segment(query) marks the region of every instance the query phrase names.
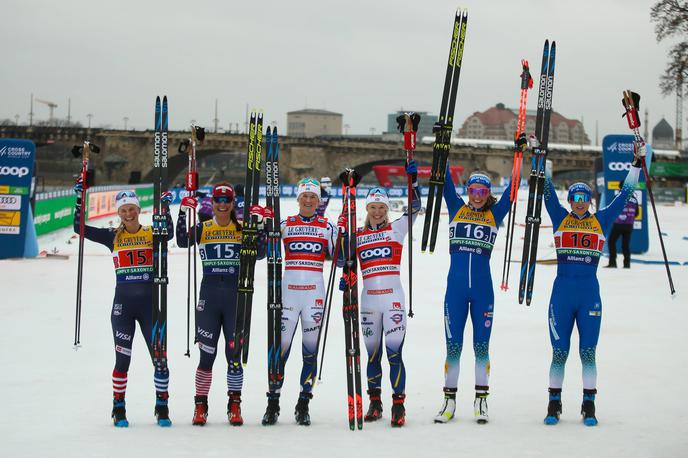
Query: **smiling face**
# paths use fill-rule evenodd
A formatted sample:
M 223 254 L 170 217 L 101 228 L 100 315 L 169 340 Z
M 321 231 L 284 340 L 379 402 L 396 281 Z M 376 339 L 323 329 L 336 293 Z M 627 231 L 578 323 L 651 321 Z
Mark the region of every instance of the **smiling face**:
M 388 212 L 388 206 L 382 203 L 374 202 L 367 205 L 366 209 L 370 224 L 374 226 L 381 224 L 386 220 Z
M 131 232 L 135 232 L 140 224 L 139 222 L 140 208 L 133 204 L 125 204 L 120 206 L 118 210 L 118 215 L 128 231 Z
M 468 191 L 469 202 L 472 207 L 476 209 L 481 209 L 487 202 L 490 195 L 490 190 L 486 185 L 476 183 L 469 186 Z
M 229 221 L 231 212 L 234 208 L 234 200 L 226 197 L 216 197 L 212 199 L 212 205 L 215 218 L 220 222 L 224 222 Z
M 304 192 L 300 194 L 297 200 L 299 205 L 299 213 L 303 216 L 308 217 L 312 217 L 315 213 L 316 210 L 319 203 L 319 196 L 314 193 L 310 192 Z
M 587 196 L 582 194 L 574 194 L 573 198 L 569 202 L 572 210 L 578 217 L 583 217 L 589 209 L 591 205 L 591 203 Z

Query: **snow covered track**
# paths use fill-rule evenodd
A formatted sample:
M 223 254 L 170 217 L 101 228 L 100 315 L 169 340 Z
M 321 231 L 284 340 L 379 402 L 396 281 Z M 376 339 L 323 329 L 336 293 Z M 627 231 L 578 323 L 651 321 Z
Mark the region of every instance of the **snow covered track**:
M 492 258 L 492 272 L 495 283 L 495 322 L 491 342 L 490 424 L 478 426 L 473 419 L 473 357 L 470 326 L 466 326 L 457 404 L 457 418 L 444 426 L 431 422 L 441 405 L 444 361 L 443 300 L 448 265 L 446 217 L 442 217 L 435 254 L 414 253 L 415 317 L 409 320 L 404 355 L 407 373 L 407 425 L 399 430 L 389 427 L 391 400 L 387 366 L 383 364 L 383 421 L 366 425 L 357 435 L 348 430 L 344 399 L 346 392 L 341 298 L 335 295 L 323 383 L 315 387 L 311 407 L 312 427 L 297 427 L 292 420 L 299 377 L 287 375 L 278 425 L 267 429 L 259 424 L 266 404 L 266 262 L 257 263 L 252 332 L 252 359 L 246 368 L 242 410 L 246 425 L 232 429 L 226 420 L 225 362 L 217 358 L 209 401 L 208 424 L 202 428 L 191 426 L 197 349 L 192 349 L 192 359 L 185 358 L 186 256 L 171 242 L 169 262 L 169 322 L 170 412 L 173 428 L 161 429 L 154 422 L 153 370 L 139 329 L 135 338 L 127 391 L 128 430 L 115 429 L 110 419 L 113 352 L 109 317 L 114 289 L 113 264 L 104 247 L 86 241 L 85 250 L 81 350 L 72 350 L 75 255 L 66 261 L 26 260 L 0 261 L 4 297 L 0 304 L 0 366 L 3 370 L 0 456 L 154 457 L 209 456 L 341 456 L 355 453 L 373 457 L 453 455 L 558 457 L 571 456 L 685 456 L 688 445 L 688 403 L 684 395 L 688 378 L 686 334 L 688 327 L 688 266 L 671 266 L 679 296 L 673 302 L 667 294 L 664 266 L 634 263 L 631 270 L 599 268 L 603 305 L 603 325 L 598 349 L 599 391 L 596 402 L 599 427 L 586 429 L 579 418 L 582 391 L 575 331 L 562 396 L 563 412 L 559 426 L 543 426 L 547 403 L 548 372 L 551 354 L 546 318 L 548 301 L 556 265 L 540 265 L 531 307 L 517 305 L 517 278 L 512 278 L 508 292 L 501 292 L 498 282 L 503 259 L 504 233 L 500 231 Z M 670 261 L 688 261 L 688 207 L 658 206 Z M 73 233 L 67 230 L 39 239 L 40 249 L 76 254 L 77 244 L 65 244 Z M 538 258 L 554 257 L 550 228 L 541 234 Z M 661 260 L 656 233 L 650 231 L 650 252 L 638 258 Z M 292 214 L 297 207 L 293 200 L 283 199 L 282 215 Z M 292 357 L 285 370 L 295 376 L 302 361 Z M 516 227 L 514 251 L 518 252 L 524 228 Z M 338 214 L 340 202 L 333 201 L 330 215 Z M 517 214 L 525 215 L 524 200 Z M 149 213 L 142 217 L 149 224 Z

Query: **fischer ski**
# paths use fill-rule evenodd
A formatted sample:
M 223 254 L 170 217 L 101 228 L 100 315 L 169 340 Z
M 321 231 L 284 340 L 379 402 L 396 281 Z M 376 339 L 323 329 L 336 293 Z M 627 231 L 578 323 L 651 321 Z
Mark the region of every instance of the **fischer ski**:
M 263 114 L 252 112 L 250 118 L 246 176 L 244 206 L 242 228 L 242 242 L 240 252 L 240 268 L 238 280 L 235 332 L 233 341 L 234 357 L 232 364 L 238 365 L 240 360 L 245 365 L 248 359 L 252 304 L 254 288 L 254 275 L 257 252 L 257 216 L 250 216 L 250 208 L 258 203 L 262 148 L 263 144 Z
M 433 160 L 426 207 L 421 245 L 421 249 L 424 253 L 429 243 L 430 254 L 434 251 L 439 223 L 443 188 L 445 181 L 446 166 L 451 143 L 451 138 L 453 126 L 453 120 L 466 33 L 468 17 L 468 10 L 457 10 L 454 23 L 440 111 L 438 122 L 434 124 L 435 141 L 433 145 Z
M 530 138 L 532 152 L 525 234 L 519 286 L 519 304 L 523 303 L 524 297 L 528 306 L 531 302 L 534 280 L 543 195 L 545 184 L 545 174 L 551 113 L 556 51 L 556 44 L 553 40 L 550 47 L 549 40 L 545 40 L 539 85 L 535 132 Z
M 522 66 L 520 93 L 519 110 L 517 122 L 517 127 L 514 139 L 514 158 L 511 181 L 510 194 L 510 200 L 511 204 L 508 215 L 508 220 L 506 228 L 506 245 L 502 275 L 501 289 L 505 291 L 508 290 L 508 285 L 512 250 L 513 246 L 513 237 L 518 199 L 518 194 L 521 178 L 521 170 L 523 153 L 527 146 L 524 140 L 525 127 L 527 116 L 527 102 L 528 90 L 532 88 L 533 82 L 529 69 L 529 65 L 527 60 L 521 60 Z
M 353 431 L 356 427 L 360 430 L 363 426 L 363 415 L 360 360 L 359 316 L 358 296 L 356 238 L 356 187 L 360 180 L 360 176 L 354 169 L 347 169 L 340 175 L 340 179 L 346 186 L 345 210 L 347 215 L 347 230 L 348 238 L 344 251 L 345 261 L 343 272 L 345 287 L 343 295 L 343 316 L 345 327 L 344 333 L 346 343 L 345 347 L 347 370 L 347 396 L 349 427 Z
M 152 224 L 153 248 L 153 287 L 151 351 L 155 368 L 159 372 L 167 372 L 167 286 L 168 282 L 167 271 L 168 232 L 167 221 L 168 208 L 161 200 L 161 193 L 167 190 L 168 140 L 168 99 L 164 95 L 161 106 L 160 97 L 156 97 L 155 116 L 154 155 L 154 183 L 154 202 Z
M 266 157 L 266 206 L 269 210 L 271 216 L 266 219 L 268 279 L 268 301 L 267 305 L 268 323 L 268 380 L 270 391 L 276 390 L 280 386 L 283 376 L 281 338 L 282 314 L 282 262 L 281 239 L 280 202 L 279 158 L 279 150 L 277 128 L 268 127 L 266 133 L 267 152 Z

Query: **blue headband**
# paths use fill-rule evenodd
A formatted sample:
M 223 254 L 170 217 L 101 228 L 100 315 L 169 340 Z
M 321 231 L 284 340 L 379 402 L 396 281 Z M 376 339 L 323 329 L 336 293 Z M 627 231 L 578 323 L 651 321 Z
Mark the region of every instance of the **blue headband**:
M 590 199 L 592 196 L 592 191 L 590 187 L 586 184 L 581 182 L 577 182 L 570 186 L 568 192 L 567 200 L 571 200 L 574 194 L 579 193 L 586 194 Z
M 491 188 L 491 182 L 490 178 L 486 175 L 481 173 L 473 173 L 475 174 L 471 174 L 467 181 L 467 185 L 470 186 L 473 184 L 480 184 L 485 186 L 489 188 Z

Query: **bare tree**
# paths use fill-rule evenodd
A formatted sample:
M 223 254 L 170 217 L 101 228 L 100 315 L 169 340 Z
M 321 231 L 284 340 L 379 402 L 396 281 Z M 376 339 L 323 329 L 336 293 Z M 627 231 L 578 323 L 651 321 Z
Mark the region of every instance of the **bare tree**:
M 676 0 L 659 0 L 651 9 L 651 19 L 655 24 L 656 41 L 660 42 L 669 38 L 675 38 L 679 40 L 670 50 L 668 54 L 669 60 L 664 72 L 660 78 L 660 88 L 665 96 L 678 90 L 680 85 L 684 85 L 683 91 L 687 93 L 688 85 L 688 2 Z

